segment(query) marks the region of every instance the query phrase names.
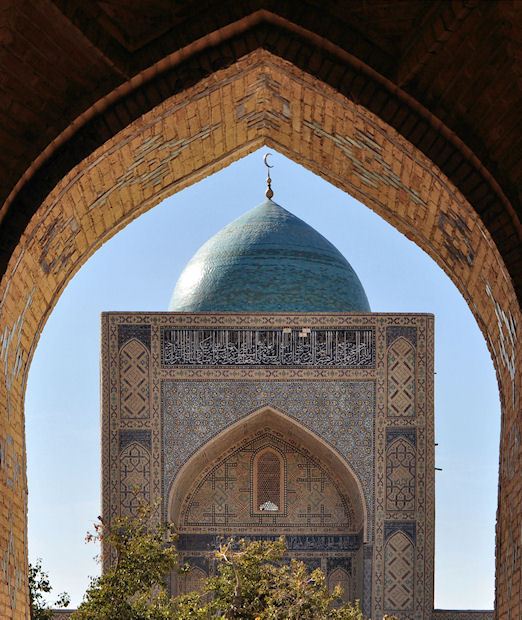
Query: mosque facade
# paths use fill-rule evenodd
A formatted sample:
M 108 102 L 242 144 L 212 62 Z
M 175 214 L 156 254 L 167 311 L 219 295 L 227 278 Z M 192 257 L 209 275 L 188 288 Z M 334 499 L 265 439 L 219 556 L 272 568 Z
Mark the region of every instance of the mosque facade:
M 433 382 L 434 322 L 433 315 L 372 313 L 363 287 L 351 266 L 332 244 L 304 222 L 269 199 L 224 228 L 198 250 L 178 280 L 168 313 L 112 312 L 102 314 L 102 496 L 104 520 L 134 513 L 139 502 L 158 500 L 157 517 L 172 522 L 179 535 L 180 560 L 192 566 L 188 576 L 170 575 L 171 593 L 190 592 L 216 570 L 212 553 L 223 537 L 262 539 L 285 535 L 290 556 L 303 560 L 310 569 L 322 568 L 329 586 L 342 585 L 345 600 L 360 599 L 365 615 L 377 618 L 388 612 L 406 620 L 432 619 L 434 559 L 434 437 Z

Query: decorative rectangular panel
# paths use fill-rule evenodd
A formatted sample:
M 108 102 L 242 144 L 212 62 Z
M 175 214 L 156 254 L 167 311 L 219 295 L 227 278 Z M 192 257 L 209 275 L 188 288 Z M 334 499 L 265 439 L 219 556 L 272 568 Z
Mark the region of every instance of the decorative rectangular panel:
M 289 533 L 285 535 L 285 543 L 289 552 L 327 552 L 337 553 L 343 558 L 347 558 L 346 553 L 358 550 L 362 543 L 362 538 L 359 534 L 336 535 L 305 534 L 305 535 Z M 222 534 L 203 534 L 195 533 L 187 534 L 181 533 L 177 542 L 177 551 L 193 550 L 214 551 L 223 541 Z M 278 536 L 259 534 L 245 534 L 240 537 L 248 542 L 274 540 Z
M 384 609 L 396 612 L 412 611 L 414 606 L 415 558 L 415 549 L 412 540 L 398 529 L 389 539 L 385 548 L 384 572 L 385 576 L 384 585 Z
M 123 516 L 135 515 L 137 510 L 141 504 L 149 504 L 151 500 L 150 493 L 150 475 L 151 471 L 150 460 L 150 453 L 144 446 L 136 442 L 132 442 L 123 449 L 120 454 L 119 464 L 120 474 L 120 514 Z
M 317 366 L 374 367 L 374 331 L 370 329 L 341 329 L 333 330 L 300 328 L 288 329 L 162 329 L 162 362 L 164 367 L 187 366 L 272 366 L 276 365 L 313 367 Z
M 144 419 L 149 417 L 149 361 L 150 355 L 145 346 L 139 340 L 131 339 L 120 349 L 120 376 L 119 380 L 120 390 L 120 415 L 122 419 Z
M 417 476 L 417 456 L 414 444 L 409 438 L 415 438 L 415 429 L 388 429 L 386 435 L 386 511 L 391 512 L 413 512 L 415 508 Z
M 399 337 L 388 349 L 387 359 L 388 375 L 388 415 L 392 417 L 402 417 L 406 416 L 411 417 L 415 417 L 415 376 L 416 372 L 415 363 L 415 348 L 403 337 Z

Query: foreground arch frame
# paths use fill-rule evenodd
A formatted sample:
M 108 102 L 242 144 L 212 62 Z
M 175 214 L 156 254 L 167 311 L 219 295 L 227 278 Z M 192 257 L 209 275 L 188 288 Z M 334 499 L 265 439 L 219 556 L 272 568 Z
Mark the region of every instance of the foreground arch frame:
M 51 174 L 49 192 L 36 199 L 39 206 L 13 245 L 0 289 L 3 378 L 0 395 L 5 406 L 0 439 L 4 497 L 0 543 L 3 555 L 0 610 L 4 617 L 24 617 L 26 613 L 26 496 L 23 397 L 30 360 L 46 319 L 71 276 L 103 242 L 129 222 L 167 196 L 216 171 L 264 144 L 289 156 L 368 205 L 428 252 L 448 274 L 467 300 L 488 342 L 498 375 L 503 410 L 497 562 L 497 607 L 500 617 L 515 617 L 520 604 L 521 541 L 520 448 L 521 345 L 519 336 L 521 317 L 514 281 L 495 242 L 464 194 L 433 162 L 376 115 L 316 77 L 313 67 L 306 73 L 290 62 L 259 48 L 242 55 L 240 60 L 223 69 L 211 70 L 206 78 L 198 74 L 174 94 L 158 94 L 159 104 L 99 145 L 96 140 L 77 164 L 68 168 L 66 161 L 56 179 Z M 140 79 L 128 84 L 126 94 L 134 92 L 138 103 Z M 513 214 L 512 234 L 519 235 L 520 225 Z M 164 68 L 173 68 L 171 58 Z

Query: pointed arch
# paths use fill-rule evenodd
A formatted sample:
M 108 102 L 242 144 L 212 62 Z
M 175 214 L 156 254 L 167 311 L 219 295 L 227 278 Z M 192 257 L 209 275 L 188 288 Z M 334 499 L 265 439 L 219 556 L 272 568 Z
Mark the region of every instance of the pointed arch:
M 253 455 L 252 459 L 253 505 L 254 512 L 284 512 L 286 500 L 285 493 L 286 464 L 284 455 L 275 447 L 270 445 L 263 448 Z
M 175 524 L 179 524 L 184 501 L 190 498 L 190 491 L 196 477 L 209 474 L 215 466 L 215 462 L 220 455 L 227 456 L 233 451 L 230 447 L 268 431 L 282 438 L 287 442 L 305 446 L 309 454 L 314 457 L 336 478 L 342 481 L 345 492 L 350 499 L 353 520 L 352 527 L 354 531 L 362 531 L 364 542 L 368 538 L 368 512 L 366 502 L 360 481 L 348 462 L 316 434 L 282 412 L 270 407 L 264 407 L 230 426 L 198 450 L 184 465 L 170 484 L 167 505 L 167 519 Z
M 343 602 L 353 601 L 351 577 L 345 569 L 339 566 L 338 566 L 329 573 L 327 578 L 328 588 L 331 592 L 336 586 L 340 585 L 343 590 L 341 598 Z
M 121 450 L 119 459 L 120 483 L 120 500 L 122 516 L 127 516 L 136 514 L 136 510 L 142 502 L 146 504 L 150 503 L 151 499 L 150 494 L 150 452 L 140 443 L 136 442 L 132 442 Z
M 200 591 L 204 583 L 208 576 L 206 572 L 201 568 L 197 566 L 191 566 L 189 572 L 183 575 L 178 575 L 176 580 L 178 585 L 178 594 L 183 595 Z
M 107 140 L 95 151 L 82 151 L 75 166 L 51 189 L 35 193 L 38 208 L 12 252 L 0 292 L 2 303 L 1 332 L 7 335 L 5 381 L 1 388 L 8 427 L 12 426 L 17 457 L 24 462 L 23 419 L 23 398 L 30 361 L 43 326 L 64 287 L 81 265 L 111 235 L 166 196 L 194 182 L 264 143 L 300 162 L 365 203 L 426 250 L 448 274 L 467 300 L 486 338 L 497 370 L 503 411 L 503 451 L 509 430 L 519 428 L 520 350 L 515 326 L 521 324 L 521 315 L 510 271 L 498 250 L 504 248 L 502 225 L 487 226 L 450 179 L 443 175 L 430 154 L 424 155 L 380 118 L 346 99 L 343 89 L 331 88 L 319 79 L 261 49 L 225 69 L 220 69 L 174 95 Z M 502 484 L 499 523 L 511 522 L 508 508 L 518 497 L 518 485 Z M 15 501 L 17 526 L 22 533 L 24 520 L 23 502 L 7 491 Z M 504 527 L 499 527 L 499 559 L 509 546 Z M 441 154 L 462 180 L 467 178 L 441 146 Z M 508 470 L 509 453 L 505 450 L 500 461 L 502 481 Z M 476 192 L 482 195 L 485 185 L 476 182 Z M 288 100 L 279 93 L 282 83 Z M 505 235 L 516 244 L 517 235 Z M 212 105 L 215 98 L 223 102 L 221 106 Z M 500 592 L 506 588 L 500 575 Z

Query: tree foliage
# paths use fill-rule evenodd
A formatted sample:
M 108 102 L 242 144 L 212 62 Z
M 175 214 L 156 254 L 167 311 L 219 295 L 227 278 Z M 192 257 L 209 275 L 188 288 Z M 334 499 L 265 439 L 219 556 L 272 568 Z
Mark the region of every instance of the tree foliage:
M 176 567 L 177 555 L 174 545 L 176 538 L 169 525 L 155 523 L 154 507 L 141 506 L 135 518 L 120 518 L 107 527 L 101 520 L 95 527 L 95 534 L 87 536 L 89 540 L 103 541 L 105 550 L 111 550 L 112 566 L 103 576 L 93 578 L 82 603 L 72 617 L 76 620 L 213 620 L 221 619 L 266 620 L 364 620 L 358 604 L 341 604 L 342 589 L 338 586 L 330 593 L 326 586 L 324 574 L 318 569 L 310 573 L 302 562 L 287 559 L 284 538 L 273 541 L 257 541 L 251 542 L 230 540 L 221 544 L 216 553 L 218 568 L 217 575 L 206 579 L 200 592 L 169 598 L 164 577 Z M 181 574 L 188 571 L 188 567 L 177 568 Z
M 173 618 L 180 620 L 227 618 L 257 620 L 315 620 L 319 619 L 364 620 L 358 605 L 349 604 L 339 605 L 342 589 L 338 586 L 331 593 L 326 586 L 323 573 L 318 569 L 310 573 L 302 562 L 293 559 L 289 562 L 285 562 L 284 554 L 286 550 L 284 538 L 275 541 L 247 542 L 243 540 L 236 546 L 232 540 L 222 545 L 216 553 L 218 561 L 218 575 L 207 580 L 203 593 L 193 593 L 173 599 Z
M 48 574 L 44 570 L 42 566 L 42 561 L 39 557 L 34 564 L 29 563 L 28 578 L 30 601 L 30 616 L 31 620 L 52 620 L 54 616 L 51 607 L 46 601 L 46 597 L 52 590 Z M 68 607 L 70 600 L 67 593 L 61 593 L 53 606 L 63 608 Z
M 176 538 L 168 524 L 157 524 L 154 515 L 155 506 L 140 506 L 134 518 L 120 518 L 115 520 L 107 527 L 100 517 L 93 534 L 88 534 L 87 540 L 99 541 L 103 543 L 103 548 L 109 550 L 113 561 L 110 568 L 100 577 L 91 578 L 91 582 L 78 609 L 72 616 L 75 620 L 131 620 L 171 618 L 167 614 L 170 606 L 166 590 L 165 577 L 176 565 L 177 555 L 174 545 Z

